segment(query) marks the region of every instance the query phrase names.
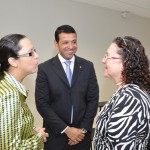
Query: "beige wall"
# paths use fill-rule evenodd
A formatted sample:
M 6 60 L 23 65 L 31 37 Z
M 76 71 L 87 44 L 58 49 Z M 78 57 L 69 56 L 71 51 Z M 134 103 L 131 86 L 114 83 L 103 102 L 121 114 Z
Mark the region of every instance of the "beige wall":
M 114 37 L 118 36 L 131 35 L 136 37 L 140 39 L 145 46 L 146 52 L 150 55 L 149 48 L 150 50 L 150 29 L 149 31 L 150 23 L 150 19 L 143 18 L 132 15 L 125 19 L 121 17 L 120 12 L 116 12 L 111 10 L 106 9 L 77 3 L 70 0 L 28 0 L 24 1 L 20 0 L 0 0 L 0 37 L 10 33 L 19 33 L 24 34 L 31 38 L 40 57 L 40 63 L 54 56 L 57 52 L 53 45 L 54 36 L 54 32 L 57 27 L 63 24 L 69 24 L 73 26 L 76 30 L 78 34 L 78 42 L 79 46 L 77 54 L 85 58 L 90 60 L 94 63 L 99 84 L 100 88 L 100 101 L 104 101 L 109 99 L 115 89 L 113 83 L 107 79 L 103 78 L 103 65 L 101 64 L 101 60 L 107 48 L 111 42 Z M 34 100 L 34 90 L 36 74 L 33 74 L 25 79 L 24 83 L 30 92 L 27 101 L 35 117 L 35 125 L 41 125 L 42 121 L 40 116 L 36 110 Z

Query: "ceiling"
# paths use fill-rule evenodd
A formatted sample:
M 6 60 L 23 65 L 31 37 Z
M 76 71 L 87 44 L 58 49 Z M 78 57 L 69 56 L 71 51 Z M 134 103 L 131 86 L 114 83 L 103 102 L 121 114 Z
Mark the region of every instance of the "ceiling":
M 150 19 L 150 0 L 72 0 L 72 1 L 84 3 L 97 6 L 107 8 L 118 11 L 120 11 L 122 14 L 124 18 L 128 13 L 133 14 L 138 16 L 145 17 Z

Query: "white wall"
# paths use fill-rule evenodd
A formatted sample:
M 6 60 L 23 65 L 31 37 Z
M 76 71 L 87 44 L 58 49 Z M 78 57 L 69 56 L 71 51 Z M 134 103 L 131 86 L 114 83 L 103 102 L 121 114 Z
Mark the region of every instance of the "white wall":
M 103 78 L 103 66 L 101 60 L 107 48 L 115 36 L 131 35 L 136 37 L 140 39 L 145 47 L 147 52 L 150 56 L 149 48 L 150 50 L 150 29 L 149 31 L 150 24 L 150 20 L 132 15 L 125 19 L 122 18 L 120 12 L 118 12 L 106 9 L 79 3 L 73 2 L 70 0 L 28 0 L 24 1 L 20 0 L 0 0 L 0 37 L 12 33 L 19 33 L 27 35 L 33 42 L 36 49 L 40 57 L 40 63 L 56 55 L 57 51 L 53 46 L 54 34 L 55 29 L 59 26 L 64 24 L 68 24 L 73 26 L 76 30 L 78 34 L 78 42 L 79 46 L 77 54 L 78 55 L 85 58 L 90 60 L 94 63 L 97 76 L 100 88 L 100 101 L 108 100 L 114 91 L 115 87 L 112 82 L 107 79 Z M 41 125 L 41 119 L 35 107 L 34 100 L 34 90 L 36 74 L 29 76 L 25 79 L 24 83 L 30 92 L 27 101 L 35 117 L 35 125 Z

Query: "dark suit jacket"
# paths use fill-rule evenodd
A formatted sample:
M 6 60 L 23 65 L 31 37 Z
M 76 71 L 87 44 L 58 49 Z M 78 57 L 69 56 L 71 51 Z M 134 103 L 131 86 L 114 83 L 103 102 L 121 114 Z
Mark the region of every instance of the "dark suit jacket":
M 96 114 L 97 110 L 99 95 L 99 90 L 97 81 L 94 68 L 93 63 L 82 58 L 75 56 L 75 61 L 71 88 L 68 82 L 67 77 L 58 56 L 56 56 L 51 59 L 39 65 L 36 82 L 36 89 L 35 93 L 37 109 L 43 118 L 43 125 L 46 129 L 49 134 L 48 142 L 46 142 L 47 146 L 47 150 L 65 150 L 65 144 L 69 141 L 66 135 L 60 133 L 67 127 L 65 126 L 70 126 L 71 111 L 71 107 L 73 103 L 73 115 L 74 113 L 72 126 L 74 127 L 87 129 L 89 132 L 87 136 L 84 141 L 77 145 L 82 145 L 82 143 L 89 144 L 90 140 L 90 133 L 92 128 L 93 120 Z

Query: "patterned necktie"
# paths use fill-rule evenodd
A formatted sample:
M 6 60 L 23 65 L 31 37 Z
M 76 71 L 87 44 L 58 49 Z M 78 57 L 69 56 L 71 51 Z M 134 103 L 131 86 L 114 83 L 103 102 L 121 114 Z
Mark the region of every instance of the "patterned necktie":
M 66 74 L 70 85 L 71 87 L 72 74 L 70 66 L 71 61 L 65 61 L 66 67 Z

